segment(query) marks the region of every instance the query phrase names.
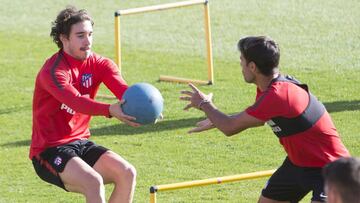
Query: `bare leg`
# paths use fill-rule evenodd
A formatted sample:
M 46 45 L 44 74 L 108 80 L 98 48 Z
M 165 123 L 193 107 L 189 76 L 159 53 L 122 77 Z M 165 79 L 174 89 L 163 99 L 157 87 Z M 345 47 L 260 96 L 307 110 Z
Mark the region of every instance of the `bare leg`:
M 278 201 L 267 198 L 261 195 L 258 201 L 258 203 L 290 203 L 287 201 Z
M 105 184 L 108 183 L 114 183 L 115 187 L 113 191 L 109 200 L 109 203 L 128 203 L 132 202 L 136 183 L 136 171 L 134 167 L 127 161 L 117 154 L 111 151 L 108 151 L 102 155 L 96 163 L 93 168 L 101 175 L 103 179 Z
M 78 157 L 74 157 L 68 161 L 63 172 L 59 174 L 64 184 L 66 189 L 72 192 L 82 193 L 86 198 L 86 203 L 105 203 L 105 190 L 103 182 L 102 176 L 81 159 Z

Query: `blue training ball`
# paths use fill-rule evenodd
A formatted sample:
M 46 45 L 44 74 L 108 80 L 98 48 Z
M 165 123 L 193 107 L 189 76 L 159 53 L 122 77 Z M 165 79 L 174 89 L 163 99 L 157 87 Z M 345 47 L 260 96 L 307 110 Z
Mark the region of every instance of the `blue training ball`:
M 121 106 L 123 112 L 128 115 L 136 118 L 135 122 L 142 124 L 151 124 L 155 123 L 155 120 L 158 119 L 163 110 L 163 98 L 159 90 L 153 86 L 147 83 L 136 83 L 127 89 L 122 98 L 126 101 Z

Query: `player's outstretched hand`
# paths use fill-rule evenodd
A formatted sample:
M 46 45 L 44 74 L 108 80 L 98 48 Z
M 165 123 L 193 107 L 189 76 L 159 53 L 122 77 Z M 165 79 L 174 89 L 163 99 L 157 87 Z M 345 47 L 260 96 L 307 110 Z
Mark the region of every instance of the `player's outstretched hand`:
M 193 107 L 201 110 L 201 106 L 206 103 L 211 103 L 213 94 L 211 93 L 207 95 L 203 93 L 194 85 L 190 83 L 189 84 L 189 85 L 192 90 L 193 91 L 185 90 L 181 91 L 181 95 L 182 94 L 186 96 L 180 96 L 180 99 L 185 101 L 189 101 L 190 103 L 186 106 L 185 106 L 184 110 L 187 110 Z
M 161 112 L 159 116 L 157 119 L 156 119 L 154 123 L 156 124 L 156 123 L 160 121 L 161 122 L 164 118 L 163 114 Z
M 136 123 L 136 118 L 128 115 L 124 114 L 121 108 L 121 104 L 122 104 L 126 101 L 122 100 L 120 102 L 113 104 L 109 107 L 109 109 L 110 115 L 118 119 L 128 125 L 134 127 L 138 127 L 142 124 Z
M 190 134 L 193 133 L 196 133 L 204 131 L 211 129 L 215 127 L 212 122 L 208 119 L 206 119 L 201 121 L 196 124 L 197 127 L 194 128 L 187 132 Z

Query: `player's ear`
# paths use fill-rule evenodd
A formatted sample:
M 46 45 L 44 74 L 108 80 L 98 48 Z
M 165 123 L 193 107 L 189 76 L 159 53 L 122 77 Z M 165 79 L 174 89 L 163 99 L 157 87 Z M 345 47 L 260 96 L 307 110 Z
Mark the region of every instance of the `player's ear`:
M 250 70 L 254 73 L 258 72 L 258 69 L 256 65 L 253 61 L 252 61 L 248 63 L 248 66 Z
M 69 40 L 68 36 L 67 36 L 64 34 L 60 34 L 60 38 L 59 36 L 61 42 L 64 44 L 65 43 Z

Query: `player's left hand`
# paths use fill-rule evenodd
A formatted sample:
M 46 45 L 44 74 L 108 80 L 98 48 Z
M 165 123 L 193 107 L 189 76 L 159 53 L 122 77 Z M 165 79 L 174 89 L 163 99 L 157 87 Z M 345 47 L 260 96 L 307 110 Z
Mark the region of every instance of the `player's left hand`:
M 121 104 L 122 104 L 126 101 L 122 100 L 120 102 L 110 105 L 109 109 L 110 115 L 114 117 L 128 125 L 134 127 L 138 127 L 142 124 L 136 123 L 136 118 L 128 115 L 124 114 L 121 108 Z
M 188 134 L 195 133 L 205 131 L 211 129 L 215 127 L 213 123 L 208 119 L 206 119 L 201 121 L 196 124 L 197 127 L 194 128 L 187 132 L 190 133 Z
M 190 103 L 183 109 L 186 110 L 187 110 L 193 107 L 201 110 L 201 105 L 205 103 L 211 103 L 212 101 L 213 94 L 211 93 L 207 95 L 202 92 L 194 85 L 190 83 L 189 84 L 189 85 L 192 90 L 193 91 L 185 90 L 181 91 L 181 94 L 187 95 L 185 96 L 181 96 L 180 99 L 185 101 L 189 101 Z
M 157 119 L 156 119 L 154 123 L 156 124 L 156 123 L 160 121 L 161 122 L 164 118 L 163 114 L 161 112 L 159 116 Z

